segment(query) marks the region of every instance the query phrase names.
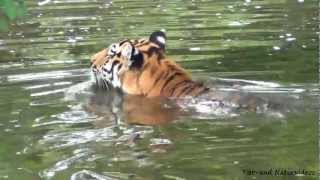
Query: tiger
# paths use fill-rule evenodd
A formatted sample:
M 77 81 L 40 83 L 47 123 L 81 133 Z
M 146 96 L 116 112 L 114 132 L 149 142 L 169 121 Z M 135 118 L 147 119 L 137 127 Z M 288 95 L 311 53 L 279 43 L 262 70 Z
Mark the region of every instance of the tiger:
M 132 40 L 126 39 L 117 43 L 113 43 L 107 48 L 103 49 L 91 57 L 91 70 L 98 86 L 104 88 L 116 88 L 127 94 L 148 97 L 183 98 L 184 97 L 196 97 L 209 91 L 209 88 L 205 86 L 202 82 L 197 82 L 192 79 L 185 69 L 184 69 L 172 59 L 166 57 L 165 51 L 166 45 L 166 34 L 162 31 L 156 31 L 150 34 L 149 39 L 140 39 Z
M 117 43 L 113 43 L 107 48 L 105 48 L 93 55 L 90 62 L 91 66 L 91 71 L 97 85 L 102 89 L 106 89 L 113 88 L 119 90 L 124 94 L 141 96 L 148 98 L 155 98 L 160 97 L 178 100 L 185 99 L 189 99 L 183 104 L 190 104 L 189 100 L 195 98 L 209 100 L 214 103 L 218 102 L 223 106 L 227 106 L 250 110 L 251 111 L 266 111 L 270 105 L 267 100 L 243 92 L 239 93 L 225 92 L 221 91 L 214 87 L 206 87 L 203 82 L 198 82 L 192 79 L 189 73 L 173 60 L 167 57 L 165 53 L 166 45 L 166 34 L 162 31 L 154 31 L 149 37 L 149 39 L 140 39 L 132 40 L 126 39 Z

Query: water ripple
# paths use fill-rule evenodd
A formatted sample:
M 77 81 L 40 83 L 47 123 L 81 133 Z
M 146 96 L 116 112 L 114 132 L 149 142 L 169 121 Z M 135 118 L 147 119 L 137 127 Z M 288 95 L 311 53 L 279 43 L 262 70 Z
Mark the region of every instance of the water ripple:
M 42 137 L 44 138 L 39 141 L 39 143 L 45 145 L 50 145 L 51 143 L 50 149 L 63 148 L 73 146 L 90 142 L 102 142 L 100 141 L 112 142 L 114 137 L 118 135 L 115 131 L 114 133 L 113 127 L 106 127 L 108 128 L 98 129 L 91 129 L 78 131 L 66 132 L 58 133 L 52 132 Z
M 89 71 L 86 69 L 75 69 L 73 70 L 62 70 L 46 72 L 38 73 L 30 73 L 15 75 L 9 75 L 7 78 L 9 82 L 23 82 L 40 80 L 57 79 L 62 79 L 66 78 L 75 77 L 84 76 L 84 73 Z
M 129 179 L 134 176 L 132 174 L 128 174 L 117 172 L 104 172 L 103 174 L 99 174 L 93 171 L 87 170 L 82 170 L 77 172 L 76 172 L 72 174 L 70 180 L 77 180 L 81 179 L 86 180 L 114 180 L 125 179 Z
M 48 178 L 52 178 L 57 172 L 62 171 L 66 169 L 71 165 L 77 162 L 82 160 L 85 157 L 91 154 L 92 153 L 90 150 L 86 149 L 78 149 L 73 152 L 74 155 L 68 158 L 57 162 L 50 168 L 43 171 L 39 173 L 40 177 L 48 179 Z
M 9 32 L 0 31 L 0 107 L 1 161 L 12 160 L 11 162 L 0 164 L 0 178 L 11 179 L 100 179 L 236 179 L 243 176 L 240 171 L 229 171 L 255 165 L 262 168 L 265 164 L 281 164 L 287 167 L 301 167 L 307 163 L 316 165 L 317 154 L 313 152 L 317 142 L 317 107 L 304 105 L 319 97 L 319 85 L 311 85 L 317 80 L 316 65 L 319 32 L 318 23 L 318 7 L 315 1 L 292 0 L 276 0 L 189 1 L 93 0 L 26 0 L 27 13 L 25 17 L 8 23 Z M 204 98 L 203 101 L 186 103 L 176 117 L 166 116 L 172 112 L 170 108 L 159 111 L 144 102 L 123 100 L 105 92 L 99 97 L 90 87 L 89 76 L 89 60 L 91 55 L 112 43 L 127 38 L 132 39 L 149 36 L 151 32 L 160 29 L 165 29 L 168 38 L 166 52 L 169 57 L 177 61 L 195 77 L 206 81 L 206 85 L 227 91 L 247 92 L 267 99 L 279 101 L 287 115 L 281 118 L 281 114 L 275 114 L 271 117 L 253 113 L 235 113 L 228 107 L 220 107 L 219 103 Z M 170 124 L 153 125 L 158 121 L 166 118 L 170 119 Z M 299 111 L 291 111 L 287 106 L 297 106 Z M 151 121 L 153 126 L 146 126 L 145 117 Z M 151 109 L 149 114 L 144 111 L 144 107 Z M 123 109 L 134 106 L 132 111 Z M 313 96 L 307 98 L 308 92 Z
M 75 173 L 73 173 L 70 179 L 71 180 L 78 180 L 83 179 L 83 180 L 87 179 L 96 180 L 116 180 L 119 178 L 114 178 L 99 174 L 89 170 L 83 170 L 79 171 Z

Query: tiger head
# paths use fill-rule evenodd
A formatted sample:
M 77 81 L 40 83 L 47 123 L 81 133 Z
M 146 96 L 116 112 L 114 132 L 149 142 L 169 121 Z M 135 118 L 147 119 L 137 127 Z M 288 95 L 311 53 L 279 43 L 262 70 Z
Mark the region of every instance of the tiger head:
M 110 87 L 117 88 L 128 94 L 141 95 L 148 97 L 162 96 L 167 97 L 177 97 L 189 95 L 196 95 L 207 89 L 201 83 L 197 83 L 191 80 L 191 77 L 177 64 L 173 61 L 165 57 L 165 51 L 166 35 L 161 31 L 156 31 L 151 34 L 148 40 L 147 39 L 133 40 L 126 40 L 112 44 L 107 48 L 102 50 L 94 55 L 91 60 L 91 69 L 97 84 L 100 87 Z

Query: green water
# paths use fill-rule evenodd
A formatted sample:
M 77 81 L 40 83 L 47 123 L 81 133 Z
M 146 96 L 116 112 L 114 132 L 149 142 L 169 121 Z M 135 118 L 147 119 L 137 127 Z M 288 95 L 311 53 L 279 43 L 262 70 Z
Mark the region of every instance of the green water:
M 318 114 L 317 99 L 319 94 L 318 75 L 319 22 L 318 15 L 318 1 L 314 0 L 249 0 L 209 1 L 203 0 L 185 1 L 181 0 L 169 1 L 125 1 L 99 1 L 76 0 L 60 1 L 35 1 L 27 0 L 20 6 L 16 3 L 13 9 L 0 11 L 0 179 L 138 179 L 245 179 L 316 179 L 318 175 L 308 176 L 288 176 L 246 175 L 243 170 L 267 171 L 271 168 L 277 169 L 318 171 L 319 158 L 318 143 Z M 167 36 L 167 55 L 179 62 L 197 79 L 203 80 L 210 86 L 218 86 L 225 89 L 238 88 L 275 101 L 279 101 L 287 106 L 297 106 L 292 108 L 286 108 L 279 113 L 242 113 L 236 117 L 197 113 L 176 114 L 174 109 L 166 110 L 157 107 L 147 112 L 150 103 L 153 107 L 154 103 L 143 100 L 130 99 L 118 100 L 116 95 L 108 94 L 101 97 L 88 87 L 90 56 L 113 42 L 126 38 L 148 37 L 151 31 L 165 29 Z M 133 106 L 133 115 L 129 116 L 128 109 Z M 151 121 L 145 120 L 147 115 L 151 117 Z

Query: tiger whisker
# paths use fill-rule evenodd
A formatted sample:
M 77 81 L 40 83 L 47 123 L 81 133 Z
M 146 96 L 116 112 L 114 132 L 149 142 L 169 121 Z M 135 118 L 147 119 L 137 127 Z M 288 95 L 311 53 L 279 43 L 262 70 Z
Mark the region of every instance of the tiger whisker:
M 105 87 L 106 85 L 103 79 L 99 73 L 95 72 L 94 75 L 95 75 L 96 83 L 97 84 L 99 89 L 104 89 L 104 85 Z
M 104 84 L 106 89 L 109 90 L 110 90 L 110 88 L 108 82 L 104 79 L 102 79 L 102 80 Z

